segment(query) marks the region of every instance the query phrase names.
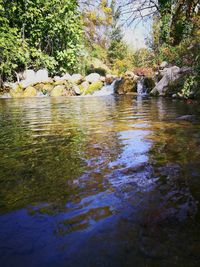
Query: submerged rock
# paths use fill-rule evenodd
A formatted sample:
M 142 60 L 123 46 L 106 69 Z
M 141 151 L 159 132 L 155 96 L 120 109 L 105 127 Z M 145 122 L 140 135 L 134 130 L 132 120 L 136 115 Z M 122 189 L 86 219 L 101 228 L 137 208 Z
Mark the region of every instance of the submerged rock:
M 196 119 L 197 119 L 195 115 L 185 115 L 181 116 L 175 119 L 181 121 L 183 120 L 184 121 L 196 121 Z

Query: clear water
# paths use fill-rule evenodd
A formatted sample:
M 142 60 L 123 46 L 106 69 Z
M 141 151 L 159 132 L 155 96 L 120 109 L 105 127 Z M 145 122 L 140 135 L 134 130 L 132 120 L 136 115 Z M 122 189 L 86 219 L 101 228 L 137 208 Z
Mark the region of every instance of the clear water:
M 200 215 L 199 211 L 200 191 L 200 109 L 198 104 L 162 99 L 106 96 L 108 97 L 17 99 L 0 99 L 0 266 L 5 267 L 65 266 L 70 267 L 110 267 L 158 267 L 167 266 L 195 267 L 200 266 Z M 196 114 L 196 120 L 192 121 L 175 120 L 178 116 Z

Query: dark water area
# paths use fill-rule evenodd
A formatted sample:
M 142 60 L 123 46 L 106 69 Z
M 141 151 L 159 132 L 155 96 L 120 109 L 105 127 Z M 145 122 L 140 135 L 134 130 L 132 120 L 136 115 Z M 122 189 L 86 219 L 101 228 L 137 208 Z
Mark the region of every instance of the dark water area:
M 0 99 L 0 266 L 5 267 L 57 267 L 157 267 L 168 266 L 193 267 L 200 266 L 200 214 L 199 210 L 200 188 L 200 104 L 164 99 L 107 96 L 107 97 L 17 99 Z M 196 115 L 194 120 L 177 120 L 177 116 Z

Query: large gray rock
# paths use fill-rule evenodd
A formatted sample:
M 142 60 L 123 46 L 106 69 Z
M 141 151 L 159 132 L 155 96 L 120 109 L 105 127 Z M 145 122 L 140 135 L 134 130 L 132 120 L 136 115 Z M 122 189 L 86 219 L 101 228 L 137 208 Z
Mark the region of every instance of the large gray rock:
M 19 81 L 21 82 L 19 83 L 22 88 L 26 88 L 33 85 L 37 83 L 42 83 L 47 82 L 49 81 L 48 72 L 46 69 L 37 70 L 39 71 L 35 72 L 34 70 L 30 69 L 27 70 L 26 69 L 20 77 L 23 77 L 23 80 Z
M 41 69 L 37 71 L 35 75 L 35 81 L 38 83 L 47 82 L 49 79 L 48 73 L 47 69 Z
M 180 76 L 181 75 L 180 73 L 181 69 L 179 67 L 175 66 L 168 68 L 164 68 L 164 69 L 160 71 L 162 78 L 153 89 L 151 92 L 152 95 L 158 95 L 162 96 L 166 95 L 169 87 L 170 82 L 177 80 Z
M 168 62 L 164 61 L 160 64 L 160 68 L 163 69 L 168 67 Z
M 73 77 L 68 73 L 65 74 L 60 78 L 68 81 L 71 81 L 69 80 Z M 81 78 L 82 78 L 82 77 L 81 76 Z
M 80 74 L 74 74 L 70 77 L 69 81 L 75 84 L 81 84 L 79 83 L 83 82 L 84 79 L 82 75 Z
M 98 73 L 91 73 L 90 75 L 86 76 L 85 80 L 90 83 L 92 83 L 100 81 L 101 77 Z
M 25 79 L 20 81 L 20 86 L 23 88 L 25 88 L 34 84 L 36 76 L 36 75 L 35 71 L 30 69 L 31 70 L 25 70 L 22 75 L 23 76 L 20 76 L 24 78 Z

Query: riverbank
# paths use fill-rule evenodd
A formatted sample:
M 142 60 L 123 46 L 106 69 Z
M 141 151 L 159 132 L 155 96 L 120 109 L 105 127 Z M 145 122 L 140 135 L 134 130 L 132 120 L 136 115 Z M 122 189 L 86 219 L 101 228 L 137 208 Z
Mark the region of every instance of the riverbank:
M 71 75 L 67 73 L 62 76 L 49 77 L 47 69 L 42 69 L 36 72 L 33 70 L 27 70 L 20 76 L 18 73 L 18 81 L 14 83 L 4 83 L 2 90 L 2 98 L 13 98 L 36 97 L 43 97 L 47 96 L 51 97 L 70 96 L 90 95 L 99 90 L 106 85 L 111 85 L 116 78 L 117 80 L 117 76 L 109 74 L 105 76 L 101 76 L 100 74 L 96 73 L 92 73 L 86 76 L 79 74 L 75 74 Z
M 13 83 L 5 82 L 1 91 L 0 98 L 15 98 L 38 97 L 63 97 L 93 95 L 99 96 L 101 95 L 116 94 L 120 95 L 135 94 L 148 94 L 152 96 L 158 96 L 185 99 L 200 99 L 199 85 L 192 81 L 193 68 L 185 67 L 170 66 L 164 61 L 155 72 L 152 68 L 137 68 L 132 71 L 126 71 L 123 75 L 119 76 L 111 74 L 104 73 L 104 76 L 97 73 L 91 73 L 86 76 L 79 74 L 75 74 L 71 75 L 67 73 L 61 76 L 49 77 L 48 71 L 46 69 L 42 69 L 36 72 L 33 70 L 27 70 L 23 73 L 17 74 L 17 82 Z

